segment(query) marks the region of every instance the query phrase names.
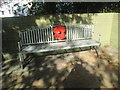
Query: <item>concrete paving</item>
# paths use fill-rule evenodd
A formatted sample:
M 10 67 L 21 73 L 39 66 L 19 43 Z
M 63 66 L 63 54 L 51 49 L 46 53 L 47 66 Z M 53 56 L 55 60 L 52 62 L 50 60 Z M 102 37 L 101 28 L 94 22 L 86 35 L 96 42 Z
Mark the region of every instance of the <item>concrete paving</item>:
M 110 46 L 104 46 L 106 47 L 102 47 L 100 53 L 100 57 L 97 57 L 95 51 L 92 50 L 92 51 L 72 52 L 59 54 L 54 55 L 48 54 L 50 55 L 44 55 L 42 56 L 34 54 L 28 56 L 30 57 L 27 58 L 31 59 L 30 61 L 25 67 L 23 71 L 20 69 L 18 60 L 8 60 L 4 62 L 3 61 L 2 75 L 1 73 L 2 77 L 3 88 L 8 88 L 12 90 L 14 89 L 12 88 L 57 88 L 55 87 L 62 88 L 117 88 L 118 86 L 118 52 Z

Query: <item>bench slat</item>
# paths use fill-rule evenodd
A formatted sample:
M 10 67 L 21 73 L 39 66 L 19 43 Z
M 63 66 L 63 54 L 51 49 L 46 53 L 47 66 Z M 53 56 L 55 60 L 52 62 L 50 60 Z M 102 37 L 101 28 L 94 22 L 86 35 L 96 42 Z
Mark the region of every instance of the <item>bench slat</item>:
M 26 43 L 29 43 L 28 36 L 28 32 L 25 32 L 26 38 Z
M 36 34 L 36 38 L 38 44 L 39 42 L 38 31 L 38 29 L 37 27 Z
M 32 53 L 41 52 L 50 51 L 62 49 L 66 49 L 75 48 L 82 47 L 95 46 L 99 46 L 100 44 L 100 43 L 94 40 L 76 40 L 78 41 L 66 42 L 60 42 L 56 43 L 44 44 L 34 45 L 24 46 L 22 50 L 22 53 Z
M 53 41 L 54 39 L 53 35 L 52 26 L 50 27 L 50 31 L 51 37 L 50 35 L 51 40 L 49 41 Z
M 33 30 L 31 32 L 32 43 L 34 43 L 34 39 Z
M 38 36 L 38 44 L 40 41 L 40 32 L 38 27 L 38 34 L 37 32 Z M 41 36 L 41 38 L 42 38 L 42 37 Z
M 41 34 L 42 31 L 43 30 L 39 29 L 39 39 L 41 43 L 43 38 Z
M 26 43 L 26 39 L 25 41 L 26 36 L 25 38 L 25 32 L 23 32 L 23 39 L 25 45 Z
M 31 38 L 30 31 L 26 32 L 28 33 L 28 43 L 31 43 Z
M 41 34 L 43 35 L 43 39 L 42 42 L 44 41 L 45 42 L 45 33 L 46 33 L 46 30 L 44 30 L 42 29 L 42 33 Z M 43 34 L 42 34 L 43 33 Z
M 47 40 L 49 43 L 49 28 L 47 28 Z

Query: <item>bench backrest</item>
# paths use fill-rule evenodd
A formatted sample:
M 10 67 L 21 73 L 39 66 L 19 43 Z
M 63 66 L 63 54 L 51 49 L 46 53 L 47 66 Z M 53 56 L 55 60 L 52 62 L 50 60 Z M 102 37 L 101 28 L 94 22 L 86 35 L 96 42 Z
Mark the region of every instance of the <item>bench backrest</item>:
M 72 24 L 65 24 L 66 30 L 66 39 L 62 40 L 55 40 L 53 33 L 53 27 L 55 26 L 50 26 L 43 28 L 36 28 L 32 30 L 21 31 L 19 34 L 20 39 L 21 37 L 20 41 L 22 45 L 38 44 L 41 43 L 51 43 L 61 41 L 68 41 L 72 40 L 85 39 L 90 39 L 92 38 L 93 26 L 94 25 L 88 25 Z

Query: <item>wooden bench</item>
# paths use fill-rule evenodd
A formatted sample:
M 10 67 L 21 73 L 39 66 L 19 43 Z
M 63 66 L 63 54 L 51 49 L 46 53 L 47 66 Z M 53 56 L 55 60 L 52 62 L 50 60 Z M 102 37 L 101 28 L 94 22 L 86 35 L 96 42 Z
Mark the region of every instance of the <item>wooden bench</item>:
M 98 51 L 101 44 L 100 42 L 100 38 L 98 41 L 92 39 L 93 35 L 93 31 L 94 29 L 93 25 L 87 25 L 73 24 L 67 23 L 65 24 L 55 25 L 51 25 L 47 27 L 41 28 L 37 28 L 39 27 L 30 30 L 20 31 L 19 34 L 20 41 L 18 42 L 19 52 L 19 57 L 21 69 L 23 69 L 23 63 L 24 59 L 23 56 L 24 54 L 33 53 L 45 52 L 50 51 L 59 50 L 63 50 L 75 48 L 90 47 L 90 49 L 95 49 L 98 57 Z M 62 33 L 63 35 L 64 33 L 63 37 L 65 38 L 60 39 L 56 36 Z M 64 29 L 63 32 L 60 32 L 59 29 Z M 58 34 L 56 35 L 55 35 L 57 32 L 58 30 Z M 56 31 L 55 33 L 55 29 L 57 29 Z

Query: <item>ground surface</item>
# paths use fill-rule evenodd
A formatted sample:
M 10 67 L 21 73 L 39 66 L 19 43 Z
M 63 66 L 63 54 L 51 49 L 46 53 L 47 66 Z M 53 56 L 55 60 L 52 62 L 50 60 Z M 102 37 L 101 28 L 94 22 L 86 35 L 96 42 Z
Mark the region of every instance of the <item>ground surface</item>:
M 2 67 L 2 87 L 4 88 L 8 88 L 12 90 L 14 89 L 12 88 L 52 88 L 56 87 L 63 88 L 74 88 L 72 87 L 79 88 L 117 88 L 118 86 L 118 52 L 110 46 L 104 46 L 106 47 L 102 47 L 100 51 L 100 57 L 98 58 L 94 50 L 90 51 L 75 52 L 71 52 L 53 55 L 49 54 L 50 55 L 41 55 L 43 56 L 37 55 L 28 55 L 30 56 L 26 59 L 30 60 L 29 64 L 27 64 L 27 65 L 23 71 L 21 71 L 19 65 L 18 60 L 7 60 L 3 62 Z

